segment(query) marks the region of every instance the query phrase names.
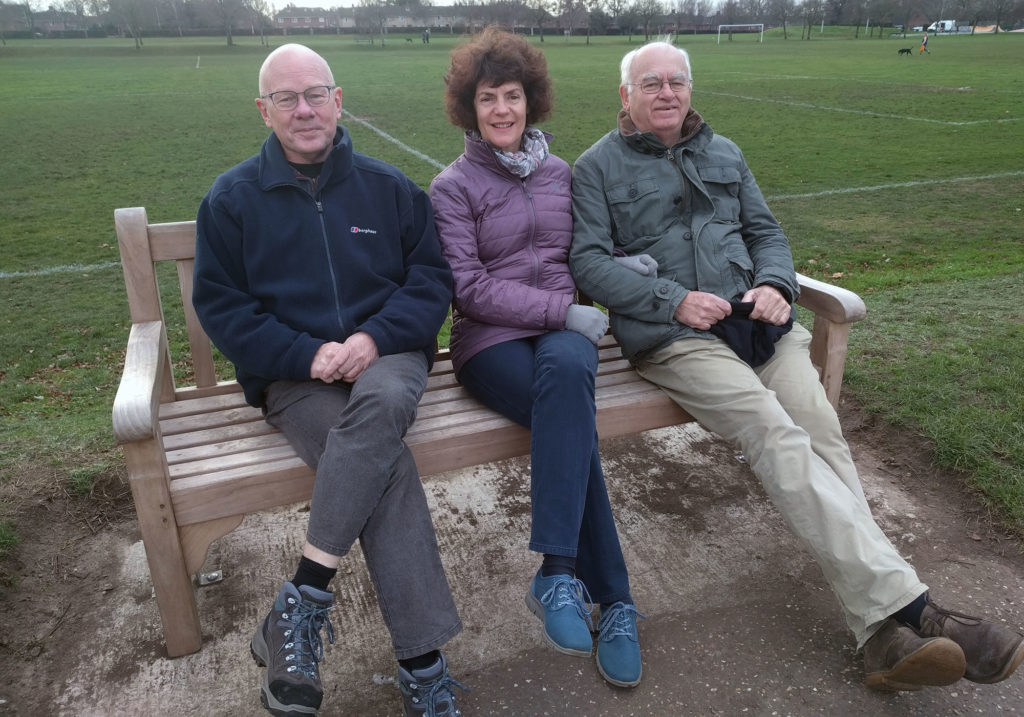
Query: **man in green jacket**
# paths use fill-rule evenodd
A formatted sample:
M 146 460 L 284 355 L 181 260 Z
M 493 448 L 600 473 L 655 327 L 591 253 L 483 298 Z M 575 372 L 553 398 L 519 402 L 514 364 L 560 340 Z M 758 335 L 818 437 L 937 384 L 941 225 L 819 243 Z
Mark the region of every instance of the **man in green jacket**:
M 947 685 L 962 678 L 987 684 L 1005 679 L 1024 661 L 1024 635 L 995 623 L 944 610 L 931 601 L 926 587 L 874 522 L 835 411 L 827 400 L 809 356 L 810 333 L 792 321 L 792 304 L 800 294 L 788 240 L 767 205 L 737 145 L 715 133 L 691 106 L 692 72 L 686 51 L 657 41 L 627 54 L 622 61 L 618 126 L 581 155 L 573 170 L 574 238 L 569 262 L 579 288 L 610 311 L 612 330 L 640 374 L 660 387 L 706 428 L 737 444 L 780 512 L 819 563 L 864 654 L 867 685 L 884 690 L 912 690 L 924 685 Z

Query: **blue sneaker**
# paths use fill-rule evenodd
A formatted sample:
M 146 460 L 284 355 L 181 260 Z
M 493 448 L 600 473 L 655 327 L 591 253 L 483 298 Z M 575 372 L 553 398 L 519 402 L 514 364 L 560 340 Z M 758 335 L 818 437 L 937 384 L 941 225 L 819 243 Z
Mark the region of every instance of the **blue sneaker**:
M 542 577 L 539 570 L 531 582 L 530 588 L 526 596 L 526 605 L 544 624 L 543 638 L 550 646 L 562 653 L 576 656 L 590 657 L 593 647 L 591 609 L 584 606 L 592 602 L 585 586 L 580 580 L 564 574 Z
M 405 717 L 461 717 L 462 713 L 457 707 L 453 687 L 469 692 L 469 688 L 450 677 L 443 654 L 434 664 L 426 668 L 408 671 L 400 665 L 398 669 L 398 685 L 403 697 L 403 711 Z
M 607 611 L 603 611 L 598 626 L 599 633 L 596 658 L 599 671 L 606 681 L 619 687 L 633 687 L 640 683 L 642 671 L 642 664 L 636 622 L 638 617 L 645 619 L 643 615 L 638 613 L 634 605 L 616 601 Z

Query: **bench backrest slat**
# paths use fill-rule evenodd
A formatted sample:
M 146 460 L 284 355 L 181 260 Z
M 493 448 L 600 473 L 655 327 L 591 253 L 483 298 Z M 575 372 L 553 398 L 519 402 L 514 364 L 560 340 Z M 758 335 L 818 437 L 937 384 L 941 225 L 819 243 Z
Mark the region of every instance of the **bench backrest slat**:
M 132 322 L 165 321 L 156 268 L 158 262 L 171 261 L 175 262 L 183 314 L 190 348 L 189 357 L 197 389 L 211 388 L 217 385 L 211 344 L 199 322 L 191 301 L 195 244 L 195 221 L 149 224 L 145 208 L 137 207 L 115 210 L 115 222 Z M 164 379 L 161 402 L 169 402 L 175 399 L 175 390 L 170 353 L 168 348 L 168 369 Z

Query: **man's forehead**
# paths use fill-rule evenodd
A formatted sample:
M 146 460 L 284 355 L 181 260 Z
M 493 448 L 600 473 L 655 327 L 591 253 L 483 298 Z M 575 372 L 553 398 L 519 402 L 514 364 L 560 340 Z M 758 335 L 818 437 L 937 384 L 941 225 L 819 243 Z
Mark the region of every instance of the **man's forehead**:
M 675 73 L 685 73 L 686 65 L 682 56 L 677 52 L 668 48 L 652 48 L 648 50 L 639 52 L 633 63 L 634 72 L 639 76 L 670 74 Z

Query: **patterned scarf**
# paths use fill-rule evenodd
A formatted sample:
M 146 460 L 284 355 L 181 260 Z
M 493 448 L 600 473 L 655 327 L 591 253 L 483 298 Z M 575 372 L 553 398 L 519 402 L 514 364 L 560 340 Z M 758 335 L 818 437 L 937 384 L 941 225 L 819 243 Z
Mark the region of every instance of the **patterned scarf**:
M 521 178 L 525 178 L 540 165 L 549 154 L 548 143 L 542 131 L 534 127 L 527 127 L 524 133 L 520 151 L 508 152 L 492 148 L 499 162 L 514 175 Z

